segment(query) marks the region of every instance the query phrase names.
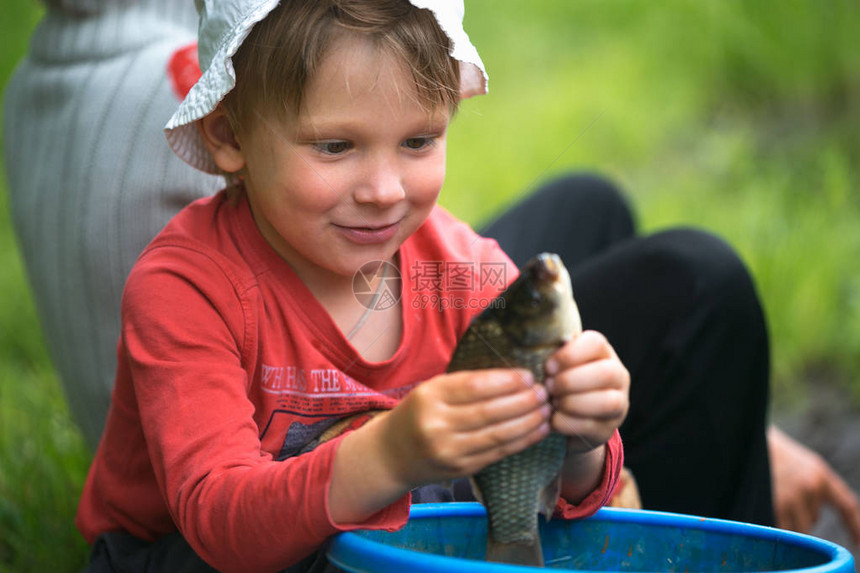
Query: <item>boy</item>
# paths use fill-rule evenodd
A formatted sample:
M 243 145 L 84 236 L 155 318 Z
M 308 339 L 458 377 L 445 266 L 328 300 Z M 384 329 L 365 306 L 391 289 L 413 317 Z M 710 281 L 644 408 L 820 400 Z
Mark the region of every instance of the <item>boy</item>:
M 204 5 L 199 47 L 204 73 L 169 125 L 168 139 L 179 156 L 204 171 L 229 173 L 236 184 L 213 198 L 197 202 L 178 215 L 142 254 L 126 285 L 116 385 L 106 430 L 87 480 L 77 522 L 88 541 L 97 542 L 92 569 L 147 559 L 171 570 L 197 559 L 186 545 L 216 569 L 250 571 L 325 566 L 317 551 L 331 534 L 356 527 L 394 529 L 406 522 L 411 490 L 419 500 L 451 496 L 428 484 L 468 475 L 541 439 L 551 429 L 572 436 L 558 512 L 566 517 L 587 516 L 609 500 L 623 457 L 617 430 L 627 411 L 629 375 L 604 337 L 588 331 L 558 351 L 548 363 L 546 387 L 533 386 L 525 372 L 498 370 L 441 375 L 458 339 L 481 305 L 505 286 L 469 277 L 479 286 L 446 310 L 414 303 L 421 294 L 404 282 L 401 298 L 383 310 L 368 312 L 353 295 L 353 276 L 368 263 L 392 264 L 405 275 L 427 263 L 444 262 L 502 266 L 508 283 L 516 270 L 494 242 L 482 239 L 435 205 L 444 178 L 445 130 L 459 99 L 487 89 L 481 63 L 461 26 L 463 8 L 452 2 L 236 1 Z M 324 432 L 341 418 L 373 409 L 391 410 L 330 439 Z M 437 298 L 451 295 L 441 284 L 428 287 Z M 382 290 L 387 276 L 379 273 L 369 286 Z

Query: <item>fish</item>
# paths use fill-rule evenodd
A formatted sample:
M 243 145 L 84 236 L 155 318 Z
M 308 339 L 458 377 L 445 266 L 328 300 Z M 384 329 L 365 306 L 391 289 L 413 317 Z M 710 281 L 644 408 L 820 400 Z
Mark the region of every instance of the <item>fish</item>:
M 544 364 L 548 357 L 582 331 L 580 315 L 574 298 L 569 274 L 558 254 L 543 253 L 531 259 L 523 266 L 517 279 L 480 314 L 474 318 L 458 342 L 446 372 L 492 368 L 516 367 L 530 369 L 537 384 L 544 381 Z M 538 513 L 550 520 L 561 491 L 561 473 L 567 449 L 567 437 L 552 430 L 546 438 L 522 451 L 489 465 L 470 478 L 475 497 L 486 507 L 488 518 L 487 561 L 536 566 L 544 566 L 538 528 Z

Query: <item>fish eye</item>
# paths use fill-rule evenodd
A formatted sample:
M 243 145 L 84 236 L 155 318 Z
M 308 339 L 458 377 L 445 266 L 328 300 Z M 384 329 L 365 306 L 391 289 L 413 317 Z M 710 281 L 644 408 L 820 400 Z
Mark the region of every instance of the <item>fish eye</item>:
M 532 308 L 537 308 L 541 303 L 542 298 L 540 292 L 534 289 L 530 289 L 528 295 L 529 293 L 529 303 Z

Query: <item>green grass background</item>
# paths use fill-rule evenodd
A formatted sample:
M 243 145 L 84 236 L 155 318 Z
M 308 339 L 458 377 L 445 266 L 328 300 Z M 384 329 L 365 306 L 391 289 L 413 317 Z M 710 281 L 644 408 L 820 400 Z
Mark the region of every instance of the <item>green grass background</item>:
M 860 8 L 860 3 L 846 0 L 617 0 L 468 0 L 467 27 L 491 74 L 490 95 L 465 102 L 449 134 L 449 173 L 441 202 L 465 220 L 478 224 L 548 178 L 568 170 L 592 170 L 610 176 L 630 194 L 644 232 L 676 225 L 697 225 L 717 232 L 735 246 L 752 270 L 768 313 L 773 345 L 775 394 L 782 400 L 799 402 L 823 379 L 836 380 L 860 398 Z M 87 550 L 71 523 L 90 456 L 68 414 L 60 388 L 46 352 L 13 235 L 4 181 L 0 198 L 0 572 L 76 571 L 85 563 Z M 5 85 L 41 12 L 34 0 L 0 0 L 0 88 Z

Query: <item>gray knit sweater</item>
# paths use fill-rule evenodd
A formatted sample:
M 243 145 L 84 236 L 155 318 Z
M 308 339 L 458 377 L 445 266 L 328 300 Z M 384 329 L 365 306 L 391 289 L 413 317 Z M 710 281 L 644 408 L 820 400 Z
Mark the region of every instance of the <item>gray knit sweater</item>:
M 196 40 L 196 14 L 192 0 L 53 0 L 32 38 L 30 51 L 16 71 L 4 95 L 4 149 L 13 218 L 49 351 L 64 387 L 75 418 L 92 447 L 98 442 L 108 408 L 116 361 L 115 351 L 119 328 L 119 306 L 124 280 L 141 250 L 177 211 L 193 200 L 223 187 L 223 179 L 199 173 L 172 155 L 161 130 L 179 103 L 166 78 L 167 63 L 176 49 Z

